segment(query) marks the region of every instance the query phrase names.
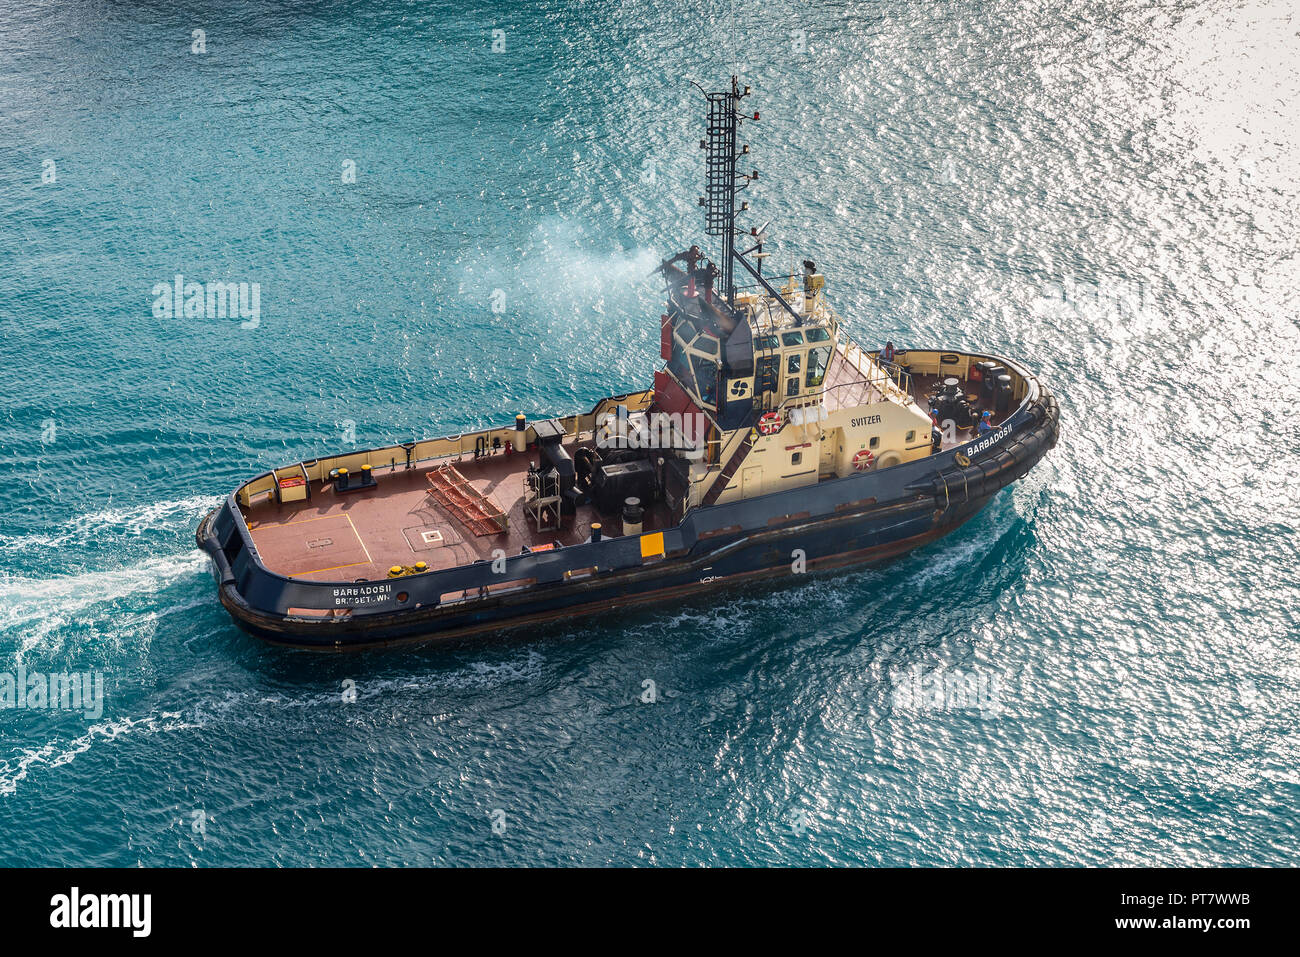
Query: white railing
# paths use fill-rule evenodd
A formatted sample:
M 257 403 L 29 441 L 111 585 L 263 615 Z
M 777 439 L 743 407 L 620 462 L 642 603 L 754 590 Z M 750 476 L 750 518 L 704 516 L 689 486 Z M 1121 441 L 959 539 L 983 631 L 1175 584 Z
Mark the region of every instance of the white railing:
M 866 380 L 877 387 L 883 396 L 904 405 L 909 405 L 912 400 L 910 392 L 910 375 L 900 370 L 898 374 L 901 381 L 896 381 L 880 364 L 874 355 L 863 350 L 851 339 L 846 336 L 841 342 L 843 356 Z

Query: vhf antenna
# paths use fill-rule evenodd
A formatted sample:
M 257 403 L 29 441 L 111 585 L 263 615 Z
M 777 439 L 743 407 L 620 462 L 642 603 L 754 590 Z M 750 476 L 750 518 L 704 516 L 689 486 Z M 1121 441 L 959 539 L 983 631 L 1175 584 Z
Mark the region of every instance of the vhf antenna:
M 741 100 L 750 95 L 750 86 L 739 87 L 737 76 L 732 75 L 730 91 L 705 94 L 708 106 L 706 138 L 700 141 L 700 147 L 706 151 L 706 171 L 705 192 L 698 204 L 706 209 L 706 235 L 722 237 L 720 264 L 721 291 L 729 306 L 734 306 L 735 291 L 733 266 L 736 213 L 745 211 L 749 205 L 743 201 L 736 209 L 736 194 L 758 178 L 757 169 L 745 174 L 737 174 L 737 158 L 749 154 L 749 145 L 738 145 L 738 128 L 749 116 L 741 117 L 738 108 Z M 760 117 L 756 110 L 751 116 L 756 122 Z

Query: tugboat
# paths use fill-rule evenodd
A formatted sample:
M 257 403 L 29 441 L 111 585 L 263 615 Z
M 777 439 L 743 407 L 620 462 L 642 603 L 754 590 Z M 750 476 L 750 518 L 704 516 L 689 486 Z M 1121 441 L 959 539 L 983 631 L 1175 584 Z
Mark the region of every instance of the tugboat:
M 668 290 L 660 322 L 662 364 L 648 390 L 606 397 L 581 414 L 531 420 L 522 414 L 498 428 L 295 462 L 251 479 L 200 522 L 196 540 L 211 560 L 221 602 L 239 625 L 269 642 L 308 649 L 339 651 L 474 634 L 714 591 L 730 583 L 785 576 L 893 558 L 943 536 L 977 514 L 997 492 L 1024 475 L 1058 441 L 1059 415 L 1056 399 L 1032 373 L 1010 359 L 952 348 L 862 349 L 826 298 L 825 278 L 810 259 L 786 276 L 764 273 L 766 229 L 737 229 L 738 197 L 759 175 L 738 166 L 749 154 L 738 133 L 760 115 L 743 107 L 751 91 L 732 77 L 729 89 L 706 93 L 705 234 L 718 244 L 712 260 L 694 244 L 657 268 Z

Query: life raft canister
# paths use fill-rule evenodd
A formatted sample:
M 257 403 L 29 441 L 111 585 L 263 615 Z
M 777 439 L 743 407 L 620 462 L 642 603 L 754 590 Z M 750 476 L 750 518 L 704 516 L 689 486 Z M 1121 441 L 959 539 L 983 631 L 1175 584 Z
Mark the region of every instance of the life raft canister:
M 772 435 L 779 431 L 782 427 L 782 417 L 780 411 L 771 411 L 761 416 L 758 422 L 758 430 L 765 435 Z
M 869 469 L 874 465 L 875 455 L 870 449 L 862 449 L 853 456 L 852 463 L 854 469 L 858 471 L 864 471 Z

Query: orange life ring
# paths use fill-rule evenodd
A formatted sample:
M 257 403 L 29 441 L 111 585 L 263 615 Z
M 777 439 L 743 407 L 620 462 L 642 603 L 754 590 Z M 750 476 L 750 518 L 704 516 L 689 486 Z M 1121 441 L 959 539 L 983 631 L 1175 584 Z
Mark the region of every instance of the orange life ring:
M 771 435 L 780 431 L 783 425 L 780 411 L 771 411 L 761 416 L 758 422 L 758 430 L 765 435 Z
M 853 456 L 852 463 L 855 470 L 862 471 L 870 469 L 874 464 L 875 457 L 873 452 L 869 449 L 862 449 Z

